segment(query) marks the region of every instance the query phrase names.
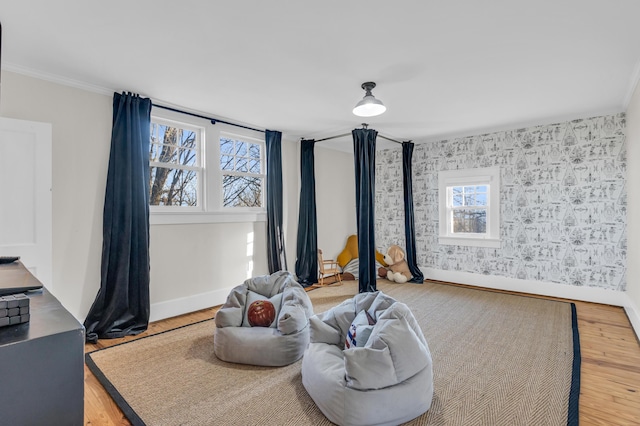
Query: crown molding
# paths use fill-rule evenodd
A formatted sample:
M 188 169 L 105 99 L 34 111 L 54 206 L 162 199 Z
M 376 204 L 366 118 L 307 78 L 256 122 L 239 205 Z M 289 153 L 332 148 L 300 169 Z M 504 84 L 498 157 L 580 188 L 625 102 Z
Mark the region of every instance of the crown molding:
M 62 85 L 100 94 L 112 96 L 117 90 L 91 84 L 77 80 L 46 72 L 10 63 L 2 63 L 2 69 L 11 72 L 43 80 Z

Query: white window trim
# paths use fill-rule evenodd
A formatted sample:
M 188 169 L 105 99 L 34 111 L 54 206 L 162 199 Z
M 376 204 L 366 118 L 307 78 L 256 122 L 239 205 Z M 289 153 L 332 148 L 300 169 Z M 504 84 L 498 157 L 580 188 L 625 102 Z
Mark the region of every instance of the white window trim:
M 454 245 L 497 248 L 501 248 L 500 231 L 500 167 L 495 167 L 484 168 L 440 171 L 438 175 L 439 205 L 439 234 L 438 243 L 444 245 Z M 448 196 L 448 188 L 454 186 L 476 186 L 478 185 L 488 185 L 487 230 L 485 235 L 461 234 L 454 234 L 451 229 L 450 216 L 450 207 L 451 201 Z
M 266 222 L 266 200 L 262 199 L 265 207 L 261 208 L 226 208 L 222 206 L 222 174 L 219 166 L 220 156 L 219 140 L 221 134 L 232 135 L 241 138 L 247 138 L 263 142 L 263 154 L 267 156 L 263 133 L 221 123 L 211 124 L 202 119 L 159 108 L 153 108 L 151 118 L 163 122 L 167 121 L 204 129 L 201 138 L 201 152 L 204 161 L 202 170 L 200 207 L 182 207 L 167 206 L 163 208 L 159 206 L 150 206 L 150 225 L 191 224 L 224 223 L 245 223 Z M 266 156 L 263 160 L 266 174 Z M 263 198 L 266 193 L 266 181 L 263 193 Z
M 191 212 L 178 213 L 174 212 L 152 212 L 150 215 L 150 225 L 194 224 L 221 223 L 235 223 L 262 222 L 266 222 L 266 213 L 247 212 L 247 211 L 229 213 L 219 212 Z

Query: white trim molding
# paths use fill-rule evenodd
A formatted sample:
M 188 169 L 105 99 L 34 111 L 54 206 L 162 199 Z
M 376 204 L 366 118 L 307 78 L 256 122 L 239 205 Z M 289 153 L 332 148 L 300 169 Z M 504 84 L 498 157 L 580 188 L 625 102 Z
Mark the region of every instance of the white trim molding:
M 421 268 L 425 278 L 435 280 L 495 289 L 546 296 L 618 306 L 626 308 L 632 301 L 623 291 L 611 290 L 595 287 L 585 287 L 531 280 L 522 280 L 513 278 L 464 272 L 443 270 L 431 268 Z
M 637 339 L 640 340 L 640 309 L 626 293 L 624 293 L 624 299 L 625 301 L 624 308 L 627 315 L 636 335 Z
M 59 75 L 34 69 L 11 63 L 2 63 L 2 69 L 15 73 L 65 86 L 103 95 L 112 96 L 116 90 L 88 83 L 82 81 L 69 78 Z
M 266 213 L 242 212 L 225 213 L 215 212 L 187 212 L 183 213 L 165 212 L 150 212 L 150 225 L 196 224 L 219 223 L 245 223 L 266 222 Z

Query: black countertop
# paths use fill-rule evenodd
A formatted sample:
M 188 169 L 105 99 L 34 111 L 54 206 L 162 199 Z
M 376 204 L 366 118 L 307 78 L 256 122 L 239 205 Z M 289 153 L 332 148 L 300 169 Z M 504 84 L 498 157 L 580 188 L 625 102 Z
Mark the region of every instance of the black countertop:
M 62 305 L 45 287 L 41 289 L 24 292 L 29 298 L 30 321 L 25 323 L 0 327 L 0 346 L 8 345 L 16 343 L 60 333 L 82 329 L 82 324 L 65 309 Z M 0 267 L 0 276 L 3 271 Z M 26 268 L 25 271 L 30 274 Z

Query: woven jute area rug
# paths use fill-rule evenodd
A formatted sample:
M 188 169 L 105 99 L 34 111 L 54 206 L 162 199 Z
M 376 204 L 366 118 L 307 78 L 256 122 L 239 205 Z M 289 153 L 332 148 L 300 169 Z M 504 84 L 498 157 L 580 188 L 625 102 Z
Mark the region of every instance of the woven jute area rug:
M 431 350 L 434 374 L 434 396 L 431 410 L 407 424 L 414 425 L 577 425 L 580 363 L 579 342 L 574 304 L 435 283 L 413 284 L 394 284 L 379 279 L 378 289 L 409 306 L 420 325 Z M 215 323 L 209 320 L 86 354 L 86 362 L 132 423 L 140 425 L 330 425 L 301 384 L 300 361 L 286 367 L 274 368 L 242 365 L 222 362 L 213 353 Z M 316 312 L 323 312 L 357 293 L 357 282 L 346 282 L 342 286 L 317 289 L 309 292 Z

